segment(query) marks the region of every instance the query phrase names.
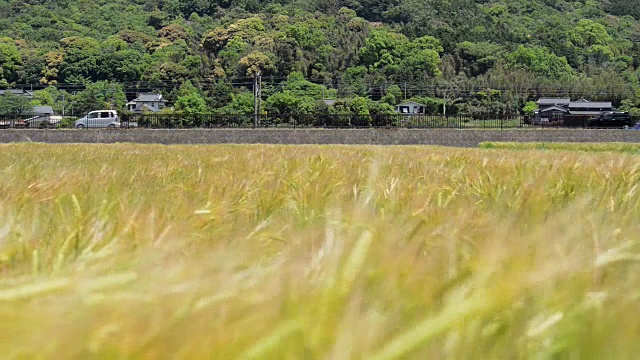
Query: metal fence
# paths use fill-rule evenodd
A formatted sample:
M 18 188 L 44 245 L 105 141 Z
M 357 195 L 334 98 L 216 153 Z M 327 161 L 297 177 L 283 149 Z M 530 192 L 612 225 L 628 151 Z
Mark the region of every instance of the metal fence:
M 51 128 L 60 125 L 61 117 L 51 116 L 53 115 L 31 114 L 24 114 L 20 115 L 0 115 L 0 129 L 15 128 L 17 129 L 22 128 Z
M 224 128 L 405 128 L 496 129 L 535 128 L 621 128 L 625 125 L 634 125 L 640 118 L 633 118 L 627 124 L 619 123 L 594 123 L 591 117 L 569 117 L 553 119 L 549 121 L 535 121 L 520 115 L 496 115 L 474 116 L 456 115 L 452 116 L 426 115 L 406 115 L 400 114 L 386 115 L 334 114 L 271 114 L 258 116 L 238 114 L 126 114 L 116 118 L 92 118 L 76 119 L 45 115 L 0 115 L 0 129 L 41 128 L 145 128 L 153 129 Z
M 346 114 L 272 114 L 256 116 L 252 115 L 226 114 L 195 114 L 191 115 L 181 114 L 137 114 L 122 117 L 122 126 L 160 129 L 201 128 L 446 128 L 469 129 L 503 129 L 526 128 L 621 128 L 625 125 L 635 124 L 640 118 L 632 119 L 628 124 L 616 123 L 594 123 L 592 118 L 586 117 L 569 117 L 543 122 L 537 122 L 525 116 L 517 115 L 490 115 L 476 116 L 456 115 L 452 116 L 430 115 L 408 115 L 398 114 L 386 115 L 378 114 L 374 115 Z

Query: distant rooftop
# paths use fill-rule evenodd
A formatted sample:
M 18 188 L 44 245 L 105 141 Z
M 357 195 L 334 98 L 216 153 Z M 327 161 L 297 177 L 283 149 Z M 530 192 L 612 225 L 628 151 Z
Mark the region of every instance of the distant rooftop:
M 601 111 L 569 111 L 569 114 L 572 115 L 598 115 L 602 113 Z
M 537 111 L 543 112 L 556 111 L 563 112 L 567 112 L 568 110 L 568 109 L 564 107 L 554 106 L 550 106 Z
M 397 105 L 398 106 L 426 106 L 426 105 L 412 101 L 406 101 L 404 102 Z
M 5 90 L 0 90 L 0 95 L 8 94 L 19 95 L 27 96 L 31 96 L 33 95 L 31 92 L 20 89 L 3 89 Z
M 537 102 L 538 105 L 569 105 L 572 99 L 568 98 L 540 98 Z
M 137 97 L 137 98 L 132 101 L 135 102 L 166 102 L 165 99 L 164 101 L 161 94 L 142 94 Z
M 578 101 L 574 101 L 576 102 L 571 102 L 569 105 L 570 108 L 586 108 L 591 109 L 608 108 L 612 108 L 612 103 L 610 102 L 598 102 Z

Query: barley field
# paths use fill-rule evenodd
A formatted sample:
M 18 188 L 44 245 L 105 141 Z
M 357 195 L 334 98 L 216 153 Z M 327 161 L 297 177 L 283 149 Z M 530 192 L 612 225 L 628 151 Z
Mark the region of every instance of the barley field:
M 15 144 L 0 146 L 0 357 L 4 359 L 536 359 L 635 358 L 640 352 L 640 239 L 639 157 L 624 151 L 545 150 L 465 149 L 434 147 L 303 146 L 253 146 L 71 145 Z

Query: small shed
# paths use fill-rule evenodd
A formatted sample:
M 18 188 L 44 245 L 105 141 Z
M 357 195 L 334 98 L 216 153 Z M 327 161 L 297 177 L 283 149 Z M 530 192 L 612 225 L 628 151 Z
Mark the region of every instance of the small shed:
M 404 102 L 396 106 L 396 111 L 401 114 L 424 114 L 426 109 L 426 105 L 411 101 L 407 101 L 409 102 Z

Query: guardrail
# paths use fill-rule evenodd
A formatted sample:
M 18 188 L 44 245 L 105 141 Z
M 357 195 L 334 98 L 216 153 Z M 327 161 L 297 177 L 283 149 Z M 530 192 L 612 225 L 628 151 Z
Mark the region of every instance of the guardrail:
M 259 116 L 239 114 L 123 114 L 119 119 L 109 118 L 86 119 L 80 124 L 71 119 L 45 115 L 0 115 L 0 129 L 43 128 L 81 128 L 85 129 L 98 128 L 144 128 L 157 129 L 220 128 L 418 128 L 485 129 L 546 128 L 621 128 L 626 124 L 618 123 L 593 123 L 589 117 L 556 119 L 549 121 L 536 123 L 521 115 L 503 115 L 467 116 L 463 115 L 445 116 L 437 115 L 371 114 L 268 114 Z M 638 122 L 640 118 L 632 118 L 631 124 Z

